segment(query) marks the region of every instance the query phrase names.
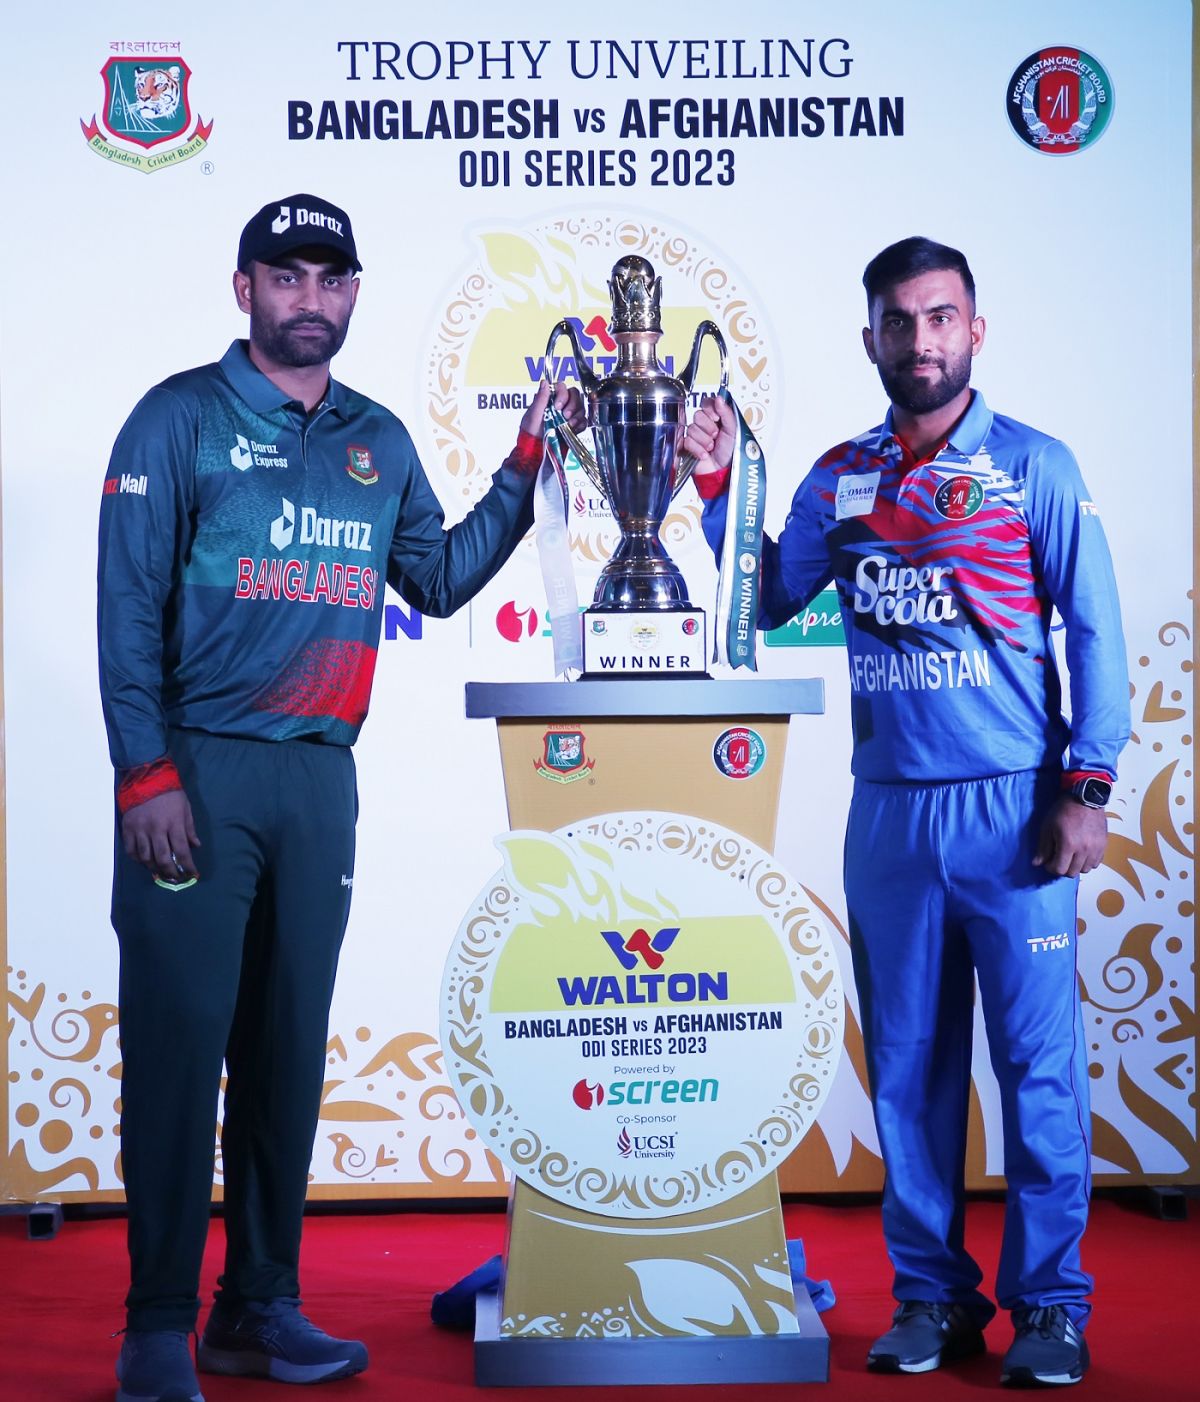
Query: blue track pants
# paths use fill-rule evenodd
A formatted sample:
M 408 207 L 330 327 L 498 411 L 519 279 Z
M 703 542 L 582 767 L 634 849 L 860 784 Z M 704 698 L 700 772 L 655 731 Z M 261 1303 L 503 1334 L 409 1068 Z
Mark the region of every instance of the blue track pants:
M 965 1249 L 963 1177 L 970 1081 L 974 981 L 976 976 L 1002 1107 L 1007 1200 L 996 1296 L 1003 1309 L 1059 1303 L 1082 1326 L 1092 1282 L 1079 1263 L 1090 1188 L 1090 1134 L 1086 1063 L 1076 976 L 1076 880 L 1048 877 L 1032 864 L 1040 822 L 1059 792 L 1056 772 L 1030 771 L 973 781 L 913 786 L 856 781 L 846 836 L 845 879 L 853 956 L 878 1135 L 886 1171 L 882 1220 L 898 1299 L 963 1303 L 985 1324 L 995 1309 L 978 1289 L 983 1274 Z

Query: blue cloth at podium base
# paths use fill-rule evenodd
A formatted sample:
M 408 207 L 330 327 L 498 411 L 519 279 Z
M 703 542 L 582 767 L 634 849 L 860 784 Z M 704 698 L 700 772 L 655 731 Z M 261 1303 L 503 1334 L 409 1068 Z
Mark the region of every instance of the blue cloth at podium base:
M 431 1318 L 438 1327 L 459 1330 L 473 1330 L 475 1322 L 475 1300 L 479 1291 L 499 1289 L 502 1271 L 502 1257 L 497 1253 L 449 1288 L 434 1295 L 431 1305 Z M 790 1275 L 794 1286 L 804 1288 L 819 1314 L 836 1304 L 836 1297 L 829 1280 L 815 1281 L 806 1274 L 806 1259 L 802 1240 L 796 1239 L 786 1242 Z

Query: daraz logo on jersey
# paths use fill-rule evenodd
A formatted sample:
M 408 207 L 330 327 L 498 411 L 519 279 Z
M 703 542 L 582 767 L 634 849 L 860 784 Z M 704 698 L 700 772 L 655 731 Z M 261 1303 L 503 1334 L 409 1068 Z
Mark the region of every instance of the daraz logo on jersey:
M 857 614 L 873 615 L 880 625 L 906 625 L 955 619 L 958 613 L 953 595 L 945 591 L 945 580 L 955 572 L 948 566 L 930 566 L 894 565 L 881 555 L 869 555 L 860 560 L 855 575 L 854 609 Z
M 300 545 L 314 545 L 366 552 L 370 550 L 373 523 L 321 516 L 311 507 L 301 507 L 300 512 Z M 295 538 L 296 526 L 296 507 L 288 498 L 281 498 L 283 512 L 271 522 L 270 535 L 271 543 L 280 553 L 291 546 Z

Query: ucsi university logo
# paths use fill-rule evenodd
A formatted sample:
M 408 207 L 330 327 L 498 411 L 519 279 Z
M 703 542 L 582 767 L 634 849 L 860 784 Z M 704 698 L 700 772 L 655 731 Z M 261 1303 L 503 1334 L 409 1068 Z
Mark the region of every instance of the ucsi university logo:
M 622 1128 L 618 1134 L 616 1144 L 618 1152 L 622 1158 L 674 1158 L 677 1133 L 665 1134 L 630 1135 L 626 1128 Z

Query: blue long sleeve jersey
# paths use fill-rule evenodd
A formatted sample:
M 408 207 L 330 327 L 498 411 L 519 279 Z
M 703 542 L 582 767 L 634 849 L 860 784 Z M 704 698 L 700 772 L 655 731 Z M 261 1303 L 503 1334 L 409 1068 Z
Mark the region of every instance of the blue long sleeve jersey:
M 385 580 L 422 613 L 445 617 L 492 577 L 532 522 L 531 474 L 505 464 L 494 476 L 492 489 L 463 520 L 449 530 L 405 426 L 386 409 L 331 379 L 324 402 L 309 416 L 251 363 L 245 342 L 234 342 L 221 361 L 173 376 L 148 392 L 134 410 L 116 441 L 104 486 L 100 519 L 98 623 L 101 691 L 111 755 L 117 770 L 135 769 L 165 755 L 168 725 L 234 737 L 272 740 L 300 736 L 332 744 L 352 744 L 366 715 L 381 628 Z
M 832 580 L 838 591 L 849 652 L 855 775 L 877 782 L 955 781 L 1060 765 L 1069 744 L 1069 769 L 1115 775 L 1118 755 L 1129 735 L 1128 673 L 1112 564 L 1099 517 L 1067 445 L 1009 418 L 993 414 L 977 391 L 945 447 L 929 461 L 914 464 L 895 435 L 890 411 L 884 423 L 824 454 L 801 483 L 778 541 L 764 541 L 759 628 L 780 627 Z M 1050 636 L 1052 607 L 1064 620 L 1072 719 L 1069 727 L 1062 713 L 1062 690 Z M 726 496 L 705 503 L 703 530 L 718 556 L 725 529 Z

